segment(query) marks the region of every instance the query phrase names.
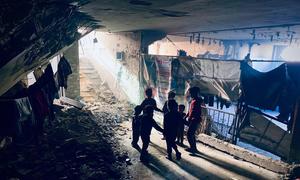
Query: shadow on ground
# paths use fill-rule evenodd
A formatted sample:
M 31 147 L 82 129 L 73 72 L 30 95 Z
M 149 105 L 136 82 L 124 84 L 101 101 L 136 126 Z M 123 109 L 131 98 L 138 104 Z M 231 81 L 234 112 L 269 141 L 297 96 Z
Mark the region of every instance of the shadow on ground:
M 212 157 L 203 153 L 200 152 L 195 154 L 189 154 L 192 156 L 196 158 L 200 158 L 216 165 L 229 171 L 234 172 L 237 174 L 241 174 L 245 177 L 252 179 L 260 179 L 265 178 L 261 176 L 261 175 L 254 172 L 250 172 L 250 171 L 244 168 L 240 167 L 236 164 L 231 163 L 215 157 Z M 212 173 L 201 167 L 201 165 L 197 165 L 183 158 L 179 161 L 172 161 L 175 163 L 182 169 L 192 175 L 198 178 L 205 179 L 222 179 L 222 177 Z M 151 145 L 161 153 L 163 154 L 167 154 L 166 149 L 161 147 L 156 144 L 152 143 Z

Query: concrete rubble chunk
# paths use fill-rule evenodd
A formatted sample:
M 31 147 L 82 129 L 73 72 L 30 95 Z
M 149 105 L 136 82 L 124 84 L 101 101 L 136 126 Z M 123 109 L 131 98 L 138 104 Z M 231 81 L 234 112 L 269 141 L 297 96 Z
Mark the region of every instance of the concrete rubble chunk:
M 237 158 L 250 162 L 259 166 L 277 173 L 285 174 L 289 172 L 291 168 L 292 167 L 288 164 L 284 162 L 278 160 L 274 160 L 272 159 L 256 153 L 235 145 L 215 138 L 204 134 L 200 134 L 198 138 L 199 141 L 218 150 L 222 151 L 231 155 Z

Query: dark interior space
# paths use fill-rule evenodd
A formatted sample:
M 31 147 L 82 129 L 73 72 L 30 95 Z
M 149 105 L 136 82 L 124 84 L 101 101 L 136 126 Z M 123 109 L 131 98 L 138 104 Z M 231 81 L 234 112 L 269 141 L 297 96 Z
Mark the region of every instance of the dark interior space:
M 0 179 L 181 179 L 300 179 L 299 165 L 300 159 L 300 116 L 299 112 L 300 98 L 300 2 L 296 0 L 269 0 L 265 1 L 247 0 L 122 0 L 0 0 Z

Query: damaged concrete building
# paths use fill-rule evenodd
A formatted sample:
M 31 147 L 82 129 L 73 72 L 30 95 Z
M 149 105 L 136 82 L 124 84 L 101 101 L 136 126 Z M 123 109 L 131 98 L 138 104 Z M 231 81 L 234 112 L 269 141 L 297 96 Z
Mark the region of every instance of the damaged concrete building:
M 300 92 L 300 2 L 296 0 L 243 1 L 231 0 L 220 1 L 214 0 L 120 0 L 1 0 L 0 11 L 0 179 L 295 179 L 300 177 L 300 122 Z M 132 136 L 132 120 L 134 116 L 134 107 L 141 104 L 145 97 L 145 90 L 151 88 L 158 108 L 161 109 L 168 100 L 168 92 L 176 92 L 175 102 L 186 106 L 185 112 L 189 112 L 191 99 L 188 92 L 191 87 L 200 87 L 201 105 L 201 123 L 196 132 L 197 145 L 199 152 L 191 153 L 184 151 L 188 144 L 186 136 L 183 145 L 177 147 L 182 154 L 180 161 L 165 159 L 167 148 L 163 135 L 154 130 L 151 135 L 151 142 L 148 150 L 150 159 L 148 163 L 139 162 L 140 152 L 131 146 Z M 164 125 L 164 117 L 162 113 L 154 112 L 154 119 L 160 127 Z M 184 128 L 185 135 L 189 127 Z

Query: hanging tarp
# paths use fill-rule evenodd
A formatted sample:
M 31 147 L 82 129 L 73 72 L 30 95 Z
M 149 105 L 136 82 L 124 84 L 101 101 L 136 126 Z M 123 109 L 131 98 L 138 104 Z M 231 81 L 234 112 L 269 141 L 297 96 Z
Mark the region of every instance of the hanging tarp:
M 285 63 L 273 70 L 263 73 L 256 70 L 247 64 L 244 61 L 241 65 L 241 86 L 243 94 L 242 100 L 248 105 L 263 109 L 275 110 L 278 105 L 280 114 L 277 116 L 277 120 L 287 124 L 294 105 L 299 96 L 300 80 L 299 81 L 300 73 L 300 63 Z M 242 123 L 242 125 L 239 130 L 239 135 L 240 139 L 245 141 L 258 147 L 273 153 L 279 156 L 287 158 L 289 156 L 289 152 L 292 136 L 288 131 L 284 130 L 263 115 L 260 114 L 248 109 L 247 112 L 248 114 Z
M 171 85 L 170 89 L 176 92 L 177 95 L 181 96 L 185 95 L 185 90 L 186 88 L 185 83 L 186 85 L 185 79 L 186 81 L 186 75 L 188 74 L 184 73 L 184 71 L 183 66 L 181 64 L 179 59 L 177 58 L 173 59 L 172 58 L 171 69 Z
M 167 99 L 167 95 L 170 90 L 171 70 L 171 62 L 167 57 L 161 56 L 157 56 L 159 57 L 156 57 L 155 61 L 157 72 L 157 86 L 159 101 L 161 102 L 165 102 Z
M 227 101 L 236 101 L 239 99 L 241 91 L 243 92 L 243 100 L 246 104 L 263 109 L 275 110 L 276 107 L 279 106 L 281 114 L 289 114 L 295 99 L 294 97 L 300 94 L 300 78 L 300 63 L 285 63 L 273 70 L 268 72 L 260 72 L 254 69 L 245 62 L 240 61 L 218 60 L 203 59 L 190 57 L 174 57 L 151 55 L 143 55 L 144 71 L 144 78 L 147 85 L 158 89 L 158 93 L 163 93 L 160 97 L 166 98 L 166 90 L 173 90 L 179 95 L 183 95 L 190 86 L 198 86 L 200 89 L 202 94 L 216 95 Z
M 160 100 L 165 100 L 169 90 L 174 90 L 179 95 L 184 95 L 188 87 L 197 86 L 201 89 L 201 93 L 215 95 L 229 101 L 237 101 L 239 97 L 240 71 L 240 62 L 236 61 L 230 61 L 212 60 L 187 57 L 174 57 L 150 55 L 144 55 L 143 60 L 146 67 L 144 75 L 147 84 L 158 89 Z M 155 63 L 155 69 L 153 69 Z
M 142 66 L 142 76 L 141 78 L 146 82 L 144 82 L 147 86 L 152 87 L 156 87 L 157 85 L 157 76 L 156 65 L 156 61 L 154 56 L 151 56 L 144 58 L 144 55 L 142 61 L 142 62 L 144 66 Z
M 275 110 L 277 106 L 279 107 L 280 119 L 287 120 L 290 113 L 297 97 L 299 97 L 300 81 L 299 79 L 300 75 L 300 63 L 285 63 L 274 69 L 268 72 L 260 72 L 254 69 L 246 63 L 244 61 L 241 65 L 241 86 L 243 94 L 243 101 L 248 105 L 254 106 L 262 109 Z
M 239 97 L 240 72 L 240 62 L 236 61 L 226 61 L 218 60 L 200 59 L 193 58 L 189 60 L 181 60 L 181 64 L 186 70 L 193 72 L 192 77 L 190 80 L 192 86 L 196 86 L 200 87 L 202 94 L 209 94 L 218 96 L 225 100 L 230 101 L 237 101 Z M 186 73 L 192 73 L 188 72 Z
M 273 70 L 268 72 L 263 73 L 258 71 L 254 69 L 245 62 L 241 63 L 241 84 L 243 92 L 244 101 L 249 105 L 260 108 L 265 109 L 275 110 L 275 109 L 278 104 L 280 97 L 281 93 L 286 85 L 286 68 L 284 64 Z
M 294 89 L 295 92 L 294 92 L 298 97 L 300 94 L 300 63 L 287 63 L 287 67 L 288 77 L 291 83 L 288 84 L 291 84 L 293 89 Z

